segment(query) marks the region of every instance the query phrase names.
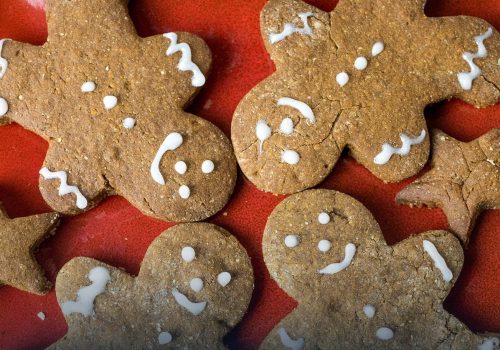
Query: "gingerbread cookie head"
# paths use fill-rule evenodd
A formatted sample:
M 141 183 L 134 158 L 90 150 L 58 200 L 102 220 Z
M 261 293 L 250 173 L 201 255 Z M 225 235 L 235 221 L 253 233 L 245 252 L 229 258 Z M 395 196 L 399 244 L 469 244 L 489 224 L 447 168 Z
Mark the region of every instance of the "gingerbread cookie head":
M 114 348 L 118 349 L 195 348 L 205 349 L 224 348 L 222 338 L 241 320 L 247 309 L 253 289 L 253 271 L 248 257 L 243 247 L 226 231 L 212 224 L 183 224 L 169 229 L 154 241 L 145 255 L 139 275 L 135 278 L 120 270 L 88 258 L 76 258 L 69 262 L 59 273 L 56 283 L 57 297 L 69 326 L 68 334 L 52 347 L 63 349 Z
M 14 121 L 49 140 L 49 148 L 44 165 L 40 171 L 40 188 L 45 199 L 56 210 L 70 215 L 89 209 L 107 195 L 120 194 L 146 214 L 163 219 L 179 221 L 197 221 L 212 215 L 224 206 L 233 190 L 236 177 L 236 163 L 229 140 L 212 124 L 183 110 L 204 83 L 212 60 L 209 48 L 199 37 L 186 33 L 168 33 L 147 38 L 139 38 L 128 14 L 126 0 L 57 1 L 50 0 L 46 3 L 49 36 L 42 48 L 7 40 L 1 41 L 0 102 L 1 122 Z
M 377 223 L 363 205 L 345 194 L 328 190 L 310 190 L 291 196 L 278 205 L 268 219 L 263 239 L 264 258 L 271 275 L 282 288 L 299 303 L 297 309 L 279 323 L 261 346 L 266 349 L 305 349 L 322 348 L 362 349 L 385 348 L 393 349 L 410 348 L 437 348 L 441 344 L 445 344 L 446 348 L 471 349 L 485 341 L 499 342 L 496 338 L 478 337 L 442 308 L 442 303 L 459 275 L 463 262 L 463 252 L 459 241 L 450 233 L 443 231 L 431 231 L 410 238 L 392 247 L 386 244 Z
M 426 105 L 455 96 L 480 107 L 496 103 L 500 97 L 500 68 L 497 63 L 500 52 L 499 35 L 492 26 L 478 18 L 462 17 L 427 18 L 423 11 L 425 1 L 401 1 L 396 4 L 386 0 L 341 0 L 333 12 L 327 13 L 297 0 L 270 0 L 261 13 L 261 31 L 267 49 L 276 66 L 276 72 L 258 85 L 244 98 L 236 110 L 232 125 L 232 139 L 238 161 L 245 175 L 260 189 L 275 193 L 293 193 L 309 188 L 319 183 L 329 174 L 344 148 L 348 148 L 355 159 L 384 181 L 395 182 L 416 174 L 428 160 L 429 138 L 423 112 Z

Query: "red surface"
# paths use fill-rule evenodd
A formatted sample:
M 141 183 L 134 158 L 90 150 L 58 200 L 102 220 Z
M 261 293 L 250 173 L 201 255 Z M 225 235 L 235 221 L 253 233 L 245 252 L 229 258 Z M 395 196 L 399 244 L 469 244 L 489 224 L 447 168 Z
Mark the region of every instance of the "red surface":
M 130 9 L 140 35 L 144 36 L 171 31 L 189 31 L 204 37 L 214 53 L 214 68 L 207 84 L 190 110 L 213 122 L 229 135 L 232 114 L 239 100 L 258 82 L 273 72 L 273 65 L 264 49 L 259 32 L 259 12 L 266 0 L 140 0 L 131 2 Z M 52 281 L 65 262 L 76 256 L 91 256 L 136 274 L 147 247 L 154 238 L 171 225 L 145 217 L 123 199 L 115 197 L 104 201 L 99 207 L 79 216 L 63 219 L 56 236 L 43 243 L 38 258 Z M 259 192 L 240 175 L 233 201 L 218 215 L 210 220 L 230 230 L 247 249 L 252 259 L 256 277 L 255 291 L 249 312 L 241 323 L 227 338 L 229 346 L 235 349 L 255 349 L 276 323 L 294 308 L 295 302 L 285 295 L 270 278 L 263 262 L 260 248 L 262 233 L 268 215 L 282 198 Z M 479 219 L 466 254 L 465 267 L 456 285 L 445 303 L 445 307 L 474 330 L 500 332 L 500 211 L 486 211 Z M 380 224 L 389 243 L 395 243 L 412 234 L 433 229 L 447 229 L 446 219 L 439 209 L 412 209 L 394 204 L 394 196 L 405 184 L 385 185 L 348 157 L 343 157 L 329 177 L 320 187 L 340 190 L 354 196 L 370 209 Z M 38 190 L 38 175 L 47 147 L 46 141 L 16 125 L 0 127 L 0 198 L 12 217 L 28 215 L 49 211 Z M 33 296 L 7 287 L 0 287 L 0 349 L 42 349 L 64 335 L 67 329 L 64 319 L 57 305 L 54 290 L 46 297 Z M 500 105 L 486 109 L 478 110 L 459 101 L 452 101 L 428 108 L 426 114 L 430 124 L 463 141 L 472 140 L 500 123 Z M 41 44 L 47 38 L 44 11 L 32 9 L 21 0 L 0 0 L 0 36 Z M 465 14 L 484 18 L 500 30 L 500 2 L 489 0 L 431 0 L 425 9 L 430 16 L 441 16 Z M 334 9 L 336 0 L 309 0 L 324 11 Z M 42 310 L 48 318 L 43 322 L 36 316 Z

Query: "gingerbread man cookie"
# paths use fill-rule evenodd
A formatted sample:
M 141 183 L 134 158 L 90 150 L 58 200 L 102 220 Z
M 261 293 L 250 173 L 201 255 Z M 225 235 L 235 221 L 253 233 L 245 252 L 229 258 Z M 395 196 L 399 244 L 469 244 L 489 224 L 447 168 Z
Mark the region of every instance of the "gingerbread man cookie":
M 50 213 L 10 219 L 0 205 L 0 285 L 4 284 L 32 293 L 42 295 L 47 294 L 51 287 L 51 284 L 46 278 L 42 269 L 37 262 L 34 256 L 34 252 L 42 241 L 53 233 L 59 221 L 59 217 L 57 213 Z
M 178 225 L 166 231 L 151 244 L 143 260 L 139 275 L 135 278 L 121 270 L 89 258 L 75 258 L 62 268 L 56 280 L 56 291 L 58 300 L 69 327 L 67 335 L 52 346 L 51 349 L 163 349 L 167 348 L 212 349 L 225 349 L 222 339 L 240 320 L 247 310 L 253 288 L 253 272 L 248 254 L 234 237 L 220 227 L 210 224 L 199 223 Z
M 334 11 L 327 13 L 298 0 L 270 0 L 261 13 L 261 29 L 266 47 L 276 66 L 276 72 L 250 91 L 237 108 L 232 123 L 232 141 L 239 164 L 247 177 L 260 189 L 277 194 L 293 193 L 315 186 L 329 174 L 346 146 L 354 158 L 366 167 L 377 177 L 387 182 L 396 182 L 416 174 L 427 161 L 429 150 L 429 137 L 423 113 L 424 108 L 431 103 L 455 97 L 479 107 L 491 105 L 500 100 L 500 67 L 497 61 L 500 56 L 500 42 L 498 32 L 485 21 L 470 17 L 427 18 L 424 13 L 425 0 L 340 0 Z
M 398 203 L 413 205 L 425 205 L 431 207 L 441 207 L 446 215 L 451 230 L 467 245 L 472 230 L 476 219 L 480 212 L 485 209 L 500 209 L 500 128 L 496 128 L 479 138 L 469 143 L 463 143 L 458 141 L 439 130 L 434 130 L 432 140 L 433 144 L 432 169 L 398 193 L 396 199 Z
M 117 194 L 123 196 L 144 213 L 162 219 L 181 221 L 195 221 L 209 217 L 225 205 L 234 187 L 236 176 L 236 163 L 230 142 L 220 130 L 210 123 L 183 110 L 204 83 L 212 60 L 209 48 L 199 37 L 186 33 L 168 33 L 147 38 L 138 37 L 127 11 L 128 0 L 48 0 L 46 4 L 49 36 L 46 43 L 41 47 L 5 40 L 0 40 L 0 122 L 14 121 L 49 140 L 49 149 L 40 174 L 40 189 L 45 199 L 56 211 L 73 214 L 89 209 L 106 196 Z
M 489 349 L 498 348 L 498 338 L 476 336 L 463 324 L 443 309 L 442 303 L 459 275 L 464 257 L 460 242 L 451 234 L 445 231 L 430 231 L 407 239 L 393 246 L 386 245 L 378 225 L 368 210 L 361 203 L 346 195 L 332 190 L 309 190 L 289 197 L 277 206 L 268 219 L 263 239 L 263 250 L 265 262 L 274 280 L 292 297 L 298 301 L 299 306 L 280 322 L 262 344 L 263 349 L 458 349 Z

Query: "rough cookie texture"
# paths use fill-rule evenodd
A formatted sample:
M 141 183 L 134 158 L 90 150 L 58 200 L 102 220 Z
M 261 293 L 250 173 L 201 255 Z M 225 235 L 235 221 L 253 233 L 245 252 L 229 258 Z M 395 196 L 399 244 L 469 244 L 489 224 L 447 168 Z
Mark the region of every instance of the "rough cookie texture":
M 431 163 L 432 169 L 398 193 L 396 201 L 404 204 L 434 207 L 441 207 L 447 217 L 450 228 L 462 241 L 466 246 L 478 215 L 483 209 L 500 209 L 500 128 L 496 128 L 479 138 L 469 143 L 463 143 L 458 141 L 439 130 L 435 130 L 432 137 L 433 151 Z
M 276 72 L 250 91 L 237 108 L 232 123 L 232 139 L 238 161 L 245 175 L 261 190 L 281 194 L 297 192 L 317 185 L 329 174 L 344 148 L 348 147 L 353 157 L 379 178 L 388 182 L 396 182 L 416 174 L 428 160 L 429 139 L 423 111 L 428 104 L 455 97 L 479 107 L 491 105 L 500 100 L 500 67 L 497 62 L 500 52 L 499 33 L 485 21 L 470 17 L 427 18 L 423 11 L 425 0 L 340 0 L 334 11 L 329 14 L 297 0 L 270 0 L 261 13 L 261 29 L 266 47 L 276 66 Z
M 407 239 L 393 246 L 387 246 L 378 225 L 368 210 L 361 203 L 346 195 L 332 190 L 309 190 L 289 197 L 278 205 L 268 219 L 263 238 L 263 250 L 265 262 L 274 280 L 292 297 L 298 301 L 298 307 L 278 324 L 262 344 L 263 349 L 472 349 L 485 342 L 498 343 L 498 339 L 476 336 L 463 324 L 443 309 L 442 303 L 459 275 L 463 262 L 463 252 L 459 240 L 446 231 L 430 231 Z
M 34 252 L 42 241 L 53 232 L 59 221 L 59 217 L 57 213 L 42 214 L 12 219 L 11 220 L 0 205 L 0 285 L 4 284 L 32 293 L 42 295 L 46 294 L 51 288 L 51 284 L 46 278 L 42 269 L 37 262 L 34 256 Z
M 90 208 L 106 196 L 116 194 L 123 196 L 144 213 L 162 219 L 181 221 L 203 220 L 225 206 L 234 187 L 236 176 L 236 163 L 230 142 L 220 130 L 207 121 L 182 111 L 203 84 L 211 63 L 211 55 L 208 47 L 199 37 L 186 33 L 169 33 L 146 38 L 138 37 L 127 11 L 128 0 L 48 0 L 46 5 L 49 35 L 46 43 L 41 47 L 10 41 L 2 41 L 0 69 L 0 112 L 3 104 L 7 111 L 0 122 L 14 121 L 49 140 L 49 149 L 41 172 L 40 189 L 45 199 L 55 210 L 68 214 L 74 214 Z
M 88 258 L 75 258 L 65 265 L 58 275 L 56 282 L 57 298 L 69 326 L 68 334 L 50 349 L 155 349 L 159 348 L 224 349 L 222 337 L 238 323 L 247 310 L 253 288 L 253 272 L 247 252 L 228 232 L 212 224 L 200 223 L 178 225 L 166 231 L 155 240 L 149 248 L 143 260 L 139 275 L 135 278 L 121 270 Z

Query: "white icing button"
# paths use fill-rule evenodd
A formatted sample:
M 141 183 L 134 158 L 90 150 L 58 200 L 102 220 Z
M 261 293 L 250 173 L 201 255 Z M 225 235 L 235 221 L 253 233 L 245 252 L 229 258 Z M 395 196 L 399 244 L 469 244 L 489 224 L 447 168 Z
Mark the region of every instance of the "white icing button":
M 175 163 L 174 168 L 176 172 L 182 175 L 186 173 L 187 169 L 187 164 L 183 161 L 179 161 Z
M 182 259 L 187 262 L 192 262 L 195 258 L 196 254 L 194 248 L 190 247 L 191 246 L 187 246 L 182 249 L 181 254 Z
M 133 128 L 135 126 L 136 122 L 136 120 L 135 119 L 131 117 L 126 117 L 128 118 L 123 119 L 123 123 L 122 124 L 124 128 L 129 129 Z
M 286 135 L 290 135 L 292 134 L 294 130 L 294 126 L 293 121 L 291 118 L 287 117 L 283 119 L 280 125 L 280 132 Z
M 329 223 L 330 221 L 330 217 L 328 213 L 324 212 L 323 212 L 318 215 L 318 219 L 319 223 L 324 225 Z
M 384 327 L 382 327 L 376 330 L 376 336 L 380 339 L 385 341 L 388 340 L 392 339 L 394 335 L 394 333 L 390 328 Z
M 342 72 L 337 74 L 336 79 L 337 83 L 342 87 L 346 85 L 348 83 L 349 79 L 349 75 L 345 72 Z
M 91 92 L 95 91 L 96 87 L 96 85 L 95 83 L 91 81 L 87 81 L 81 85 L 81 91 L 84 92 Z
M 213 172 L 215 168 L 215 164 L 210 160 L 204 160 L 202 164 L 201 169 L 203 173 L 208 174 Z
M 172 336 L 168 331 L 164 331 L 160 333 L 158 337 L 158 341 L 160 345 L 164 345 L 170 343 L 172 340 Z
M 46 319 L 46 315 L 42 312 L 39 312 L 37 315 L 37 317 L 43 321 Z
M 363 307 L 363 311 L 365 315 L 369 318 L 373 318 L 375 314 L 375 310 L 374 306 L 370 305 L 366 305 Z
M 188 199 L 190 196 L 191 192 L 189 187 L 185 185 L 181 185 L 183 186 L 180 186 L 178 191 L 179 195 L 182 199 Z
M 299 237 L 295 235 L 287 235 L 285 238 L 284 242 L 287 247 L 292 248 L 296 247 L 299 243 Z
M 203 288 L 204 284 L 202 279 L 200 278 L 193 278 L 190 282 L 190 286 L 193 291 L 197 293 L 201 291 Z
M 322 240 L 318 242 L 318 249 L 322 252 L 326 252 L 330 250 L 332 245 L 330 241 L 326 240 Z
M 6 100 L 4 98 L 0 97 L 0 117 L 3 117 L 8 111 L 8 104 Z
M 232 278 L 230 273 L 226 272 L 221 272 L 217 277 L 217 282 L 223 287 L 227 286 L 230 283 L 231 279 Z
M 116 96 L 108 95 L 103 98 L 103 104 L 105 108 L 105 109 L 109 110 L 113 108 L 117 105 L 118 100 Z
M 281 161 L 290 165 L 294 165 L 298 164 L 300 160 L 300 156 L 296 151 L 292 150 L 284 150 L 281 155 Z
M 260 141 L 259 150 L 259 154 L 262 154 L 263 150 L 263 144 L 272 134 L 272 130 L 269 126 L 265 120 L 259 120 L 256 125 L 256 135 L 259 141 Z
M 377 56 L 378 55 L 384 51 L 385 46 L 383 42 L 377 41 L 379 42 L 375 42 L 372 48 L 372 52 L 371 53 L 373 57 Z
M 362 57 L 358 57 L 355 61 L 354 66 L 357 70 L 363 70 L 367 68 L 368 62 L 366 58 L 361 56 Z

